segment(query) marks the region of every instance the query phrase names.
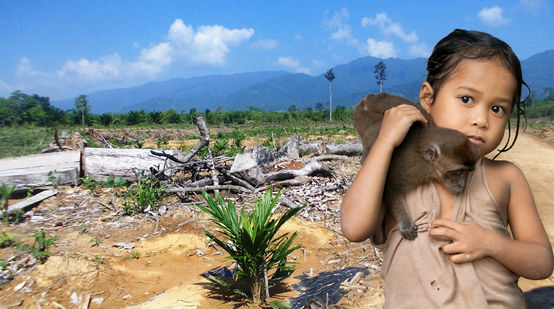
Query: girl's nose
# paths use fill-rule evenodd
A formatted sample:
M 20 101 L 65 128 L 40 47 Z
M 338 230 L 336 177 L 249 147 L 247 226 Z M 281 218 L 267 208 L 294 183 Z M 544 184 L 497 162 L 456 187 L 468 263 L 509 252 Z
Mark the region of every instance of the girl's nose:
M 480 128 L 487 128 L 488 126 L 488 122 L 486 112 L 479 112 L 475 114 L 472 120 L 472 125 L 475 125 L 479 127 Z

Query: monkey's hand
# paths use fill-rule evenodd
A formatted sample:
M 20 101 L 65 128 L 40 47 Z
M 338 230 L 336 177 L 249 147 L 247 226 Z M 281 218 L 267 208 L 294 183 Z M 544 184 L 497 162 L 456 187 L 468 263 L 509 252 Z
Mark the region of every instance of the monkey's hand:
M 494 246 L 494 242 L 489 241 L 493 232 L 473 223 L 459 222 L 449 219 L 442 218 L 432 221 L 429 233 L 430 237 L 447 238 L 450 242 L 442 247 L 442 251 L 450 256 L 450 260 L 455 263 L 462 263 L 469 262 L 480 259 L 488 255 L 488 249 Z
M 413 221 L 409 219 L 407 220 L 399 221 L 398 226 L 401 234 L 404 239 L 410 240 L 414 240 L 418 236 L 417 227 Z
M 425 125 L 427 125 L 427 121 L 419 109 L 415 106 L 404 104 L 402 104 L 386 110 L 381 125 L 377 139 L 377 142 L 382 142 L 389 143 L 394 147 L 400 146 L 411 126 L 414 122 L 419 121 Z

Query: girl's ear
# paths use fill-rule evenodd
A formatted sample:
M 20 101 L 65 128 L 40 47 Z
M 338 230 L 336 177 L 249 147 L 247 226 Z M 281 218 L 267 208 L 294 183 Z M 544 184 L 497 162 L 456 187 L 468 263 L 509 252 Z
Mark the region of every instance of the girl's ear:
M 422 106 L 424 110 L 430 113 L 430 108 L 433 103 L 434 99 L 434 92 L 432 87 L 429 82 L 425 81 L 426 82 L 423 82 L 420 89 L 419 98 L 420 105 Z

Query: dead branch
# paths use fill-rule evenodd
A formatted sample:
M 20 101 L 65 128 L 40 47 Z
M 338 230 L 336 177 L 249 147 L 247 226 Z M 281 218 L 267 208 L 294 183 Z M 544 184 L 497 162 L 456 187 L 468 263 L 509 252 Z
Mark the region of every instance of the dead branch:
M 91 127 L 89 127 L 87 133 L 97 140 L 100 139 L 104 144 L 106 146 L 113 149 L 113 146 L 103 137 L 101 133 L 95 130 Z
M 186 163 L 203 147 L 209 145 L 209 136 L 207 127 L 202 117 L 197 115 L 194 119 L 198 127 L 200 135 L 200 138 L 196 145 L 182 158 L 179 159 L 181 162 Z
M 246 171 L 242 172 L 243 177 L 244 175 L 245 180 L 255 186 L 265 184 L 273 181 L 277 181 L 290 179 L 301 176 L 312 176 L 317 175 L 330 176 L 334 177 L 334 173 L 332 172 L 331 168 L 319 162 L 315 161 L 310 161 L 302 169 L 296 170 L 283 170 L 266 174 L 263 173 L 260 168 L 252 168 Z
M 195 192 L 206 191 L 225 190 L 243 192 L 247 193 L 251 193 L 252 191 L 245 188 L 241 186 L 231 185 L 208 185 L 210 186 L 198 187 L 188 187 L 174 188 L 170 188 L 166 189 L 166 192 L 171 193 L 184 193 Z

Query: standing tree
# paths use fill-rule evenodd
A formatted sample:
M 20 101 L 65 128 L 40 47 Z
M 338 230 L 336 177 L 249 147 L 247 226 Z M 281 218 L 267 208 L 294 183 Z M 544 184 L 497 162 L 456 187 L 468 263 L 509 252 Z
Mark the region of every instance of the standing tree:
M 379 86 L 379 92 L 382 92 L 383 84 L 386 79 L 386 75 L 385 71 L 386 69 L 386 65 L 381 61 L 375 65 L 375 72 L 374 70 L 375 77 L 377 81 L 377 85 Z
M 85 95 L 81 95 L 76 99 L 75 104 L 77 111 L 80 111 L 81 115 L 82 125 L 84 125 L 85 121 L 85 116 L 89 114 L 90 108 L 89 103 Z
M 329 120 L 331 123 L 332 119 L 332 83 L 335 78 L 335 76 L 332 68 L 326 72 L 325 77 L 329 82 L 329 92 L 330 96 L 329 107 Z

